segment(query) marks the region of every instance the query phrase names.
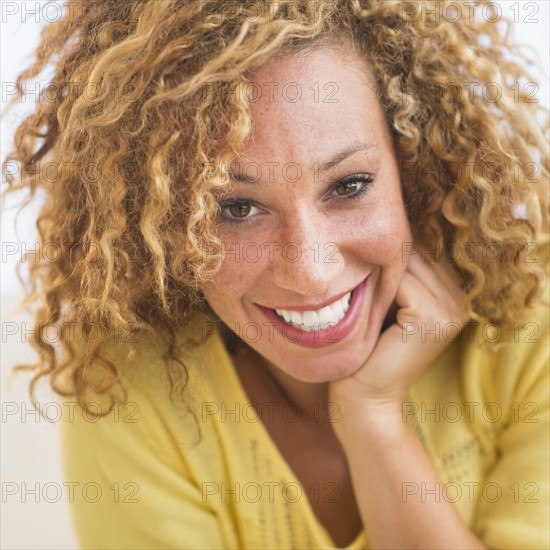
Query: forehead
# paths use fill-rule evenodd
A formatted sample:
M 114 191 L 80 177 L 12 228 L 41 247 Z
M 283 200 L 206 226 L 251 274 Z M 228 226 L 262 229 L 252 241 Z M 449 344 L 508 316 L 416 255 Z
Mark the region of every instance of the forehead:
M 364 142 L 375 144 L 383 140 L 389 133 L 366 62 L 352 52 L 344 52 L 325 47 L 270 61 L 246 76 L 250 82 L 249 96 L 252 127 L 243 152 L 247 156 L 282 156 L 296 160 L 298 156 L 308 160 L 331 153 L 339 143 Z

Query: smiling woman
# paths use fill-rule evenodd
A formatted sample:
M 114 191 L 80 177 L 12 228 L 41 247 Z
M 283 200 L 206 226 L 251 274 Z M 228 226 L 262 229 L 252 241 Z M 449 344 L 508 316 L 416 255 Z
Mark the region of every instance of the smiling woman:
M 34 65 L 19 77 L 19 84 L 54 63 L 53 89 L 18 129 L 10 161 L 20 162 L 20 177 L 9 176 L 10 190 L 43 191 L 46 201 L 37 223 L 44 248 L 55 243 L 57 258 L 33 253 L 31 270 L 38 310 L 35 346 L 40 355 L 30 386 L 47 377 L 60 397 L 78 401 L 80 411 L 63 424 L 62 444 L 67 481 L 93 488 L 70 505 L 83 548 L 541 548 L 549 546 L 548 316 L 546 310 L 548 255 L 548 142 L 539 125 L 548 112 L 528 100 L 530 89 L 512 85 L 529 76 L 519 61 L 500 59 L 508 45 L 492 2 L 483 2 L 466 17 L 433 17 L 441 3 L 352 0 L 251 2 L 161 0 L 72 2 L 68 16 L 45 29 Z M 53 183 L 40 168 L 45 158 L 61 166 Z M 57 324 L 61 341 L 50 342 L 47 330 Z
M 402 258 L 402 244 L 413 241 L 401 193 L 399 167 L 390 131 L 375 91 L 377 85 L 368 75 L 365 62 L 357 54 L 327 46 L 305 51 L 265 64 L 249 76 L 251 84 L 261 88 L 263 82 L 292 83 L 300 90 L 310 90 L 315 83 L 336 82 L 338 87 L 334 103 L 322 103 L 312 94 L 303 94 L 300 101 L 290 102 L 281 94 L 265 95 L 250 105 L 252 128 L 237 159 L 229 168 L 234 180 L 227 191 L 232 198 L 222 201 L 218 234 L 226 250 L 245 249 L 256 243 L 276 242 L 272 258 L 265 252 L 256 261 L 243 263 L 242 258 L 228 255 L 213 281 L 203 287 L 204 296 L 216 315 L 228 326 L 273 326 L 274 332 L 264 330 L 252 347 L 263 358 L 293 378 L 306 382 L 326 382 L 351 375 L 361 367 L 372 352 L 406 266 Z M 253 184 L 239 176 L 243 166 L 266 166 L 272 163 L 272 177 L 257 177 Z M 335 251 L 325 258 L 328 242 Z M 316 246 L 322 246 L 323 257 L 317 257 Z M 294 166 L 292 175 L 285 167 Z M 327 169 L 314 169 L 325 164 Z

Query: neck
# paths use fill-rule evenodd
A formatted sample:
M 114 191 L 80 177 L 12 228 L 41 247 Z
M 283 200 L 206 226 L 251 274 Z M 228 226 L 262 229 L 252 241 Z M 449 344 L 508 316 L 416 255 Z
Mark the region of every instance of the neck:
M 284 405 L 294 403 L 300 407 L 304 420 L 318 419 L 320 412 L 328 410 L 329 383 L 311 383 L 298 380 L 286 373 L 274 364 L 259 354 L 252 348 L 237 337 L 238 343 L 233 349 L 233 353 L 247 357 L 253 365 L 262 365 L 268 383 L 273 385 L 275 393 L 279 395 Z M 397 306 L 394 302 L 388 311 L 380 332 L 382 332 L 396 321 Z
M 266 383 L 272 385 L 274 393 L 280 397 L 282 406 L 292 403 L 298 407 L 302 414 L 302 420 L 318 419 L 319 411 L 324 411 L 328 402 L 328 395 L 329 383 L 310 383 L 301 381 L 294 378 L 279 368 L 274 364 L 259 354 L 247 345 L 246 353 L 249 354 L 251 362 L 256 365 L 261 365 L 263 371 L 267 379 Z
M 264 363 L 274 381 L 280 388 L 288 403 L 296 403 L 300 408 L 306 418 L 314 415 L 313 411 L 326 410 L 326 405 L 328 402 L 329 382 L 317 383 L 304 382 L 294 378 L 280 369 L 272 363 L 264 359 Z

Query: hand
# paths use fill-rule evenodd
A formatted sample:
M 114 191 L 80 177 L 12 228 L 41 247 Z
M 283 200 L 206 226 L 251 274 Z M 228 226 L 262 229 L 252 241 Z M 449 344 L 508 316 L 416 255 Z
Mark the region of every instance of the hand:
M 460 286 L 458 275 L 451 264 L 443 259 L 438 264 L 430 260 L 423 261 L 415 255 L 410 258 L 398 289 L 395 301 L 397 306 L 396 322 L 382 332 L 371 354 L 365 364 L 353 375 L 330 383 L 330 400 L 349 410 L 355 409 L 357 403 L 401 409 L 402 403 L 406 398 L 409 387 L 449 343 L 449 339 L 444 337 L 446 325 L 450 323 L 458 324 L 462 328 L 469 319 L 464 310 L 465 295 Z M 437 334 L 428 332 L 436 330 Z
M 465 299 L 457 274 L 449 263 L 422 262 L 419 257 L 412 256 L 399 284 L 395 300 L 397 307 L 395 322 L 382 332 L 365 364 L 352 376 L 329 383 L 329 398 L 337 403 L 337 420 L 331 425 L 345 453 L 361 517 L 373 548 L 486 548 L 461 518 L 454 504 L 447 500 L 416 498 L 403 500 L 404 482 L 433 487 L 443 483 L 428 452 L 410 423 L 403 421 L 402 406 L 411 385 L 417 378 L 449 344 L 449 339 L 424 332 L 435 329 L 445 332 L 445 323 L 458 323 L 461 328 L 468 319 L 464 311 Z

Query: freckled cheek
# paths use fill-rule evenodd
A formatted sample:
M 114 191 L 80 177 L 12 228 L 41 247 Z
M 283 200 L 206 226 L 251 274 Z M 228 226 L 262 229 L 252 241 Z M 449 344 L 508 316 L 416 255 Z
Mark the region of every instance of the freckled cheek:
M 264 259 L 269 256 L 267 249 L 263 249 L 256 241 L 244 242 L 221 238 L 225 246 L 225 256 L 222 261 L 220 269 L 210 284 L 205 289 L 207 297 L 216 294 L 224 297 L 224 301 L 239 300 L 249 290 L 253 287 L 263 269 Z
M 366 262 L 373 265 L 384 266 L 396 265 L 402 262 L 402 252 L 405 243 L 412 241 L 409 224 L 405 214 L 397 206 L 393 209 L 379 209 L 375 213 L 369 212 L 368 217 L 362 216 L 354 221 L 353 226 L 346 224 L 346 229 L 343 233 L 340 247 Z

